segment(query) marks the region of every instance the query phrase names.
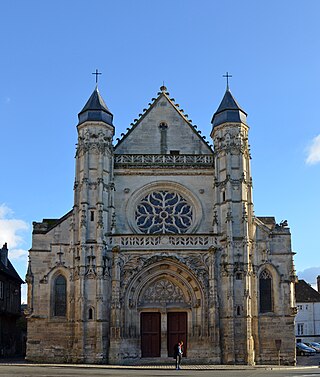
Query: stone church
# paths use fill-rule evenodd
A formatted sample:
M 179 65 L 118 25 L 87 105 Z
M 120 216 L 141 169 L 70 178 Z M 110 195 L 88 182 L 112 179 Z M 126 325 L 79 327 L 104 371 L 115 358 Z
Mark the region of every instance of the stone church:
M 212 119 L 212 146 L 169 94 L 164 85 L 158 93 L 117 142 L 113 143 L 114 131 L 113 116 L 96 87 L 78 116 L 78 139 L 75 157 L 74 203 L 71 211 L 58 219 L 47 219 L 33 223 L 33 236 L 26 279 L 28 284 L 28 327 L 27 360 L 38 361 L 125 364 L 151 362 L 168 362 L 172 357 L 174 344 L 179 340 L 184 340 L 184 362 L 222 364 L 260 364 L 295 363 L 294 323 L 296 311 L 294 295 L 295 274 L 290 231 L 285 220 L 278 225 L 273 217 L 255 216 L 253 206 L 247 115 L 237 102 L 228 87 Z

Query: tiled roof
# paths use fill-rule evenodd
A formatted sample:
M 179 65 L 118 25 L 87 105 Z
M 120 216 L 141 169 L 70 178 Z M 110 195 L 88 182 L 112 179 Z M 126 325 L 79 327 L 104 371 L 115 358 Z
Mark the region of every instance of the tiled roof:
M 298 281 L 295 286 L 295 290 L 296 302 L 298 303 L 303 302 L 301 303 L 308 302 L 320 302 L 320 293 L 318 292 L 314 289 L 307 283 L 303 280 L 298 280 Z

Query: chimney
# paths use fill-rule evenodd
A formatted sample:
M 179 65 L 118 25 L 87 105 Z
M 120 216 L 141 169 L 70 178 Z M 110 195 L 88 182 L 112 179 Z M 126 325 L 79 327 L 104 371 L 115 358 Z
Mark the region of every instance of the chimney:
M 7 243 L 5 243 L 0 251 L 1 262 L 3 263 L 6 268 L 8 264 L 8 252 Z
M 320 275 L 318 275 L 317 278 L 317 289 L 320 294 Z

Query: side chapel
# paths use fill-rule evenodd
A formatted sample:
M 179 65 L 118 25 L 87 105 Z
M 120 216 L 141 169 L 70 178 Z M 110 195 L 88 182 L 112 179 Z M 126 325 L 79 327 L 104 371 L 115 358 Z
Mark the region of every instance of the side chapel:
M 38 361 L 126 364 L 148 360 L 164 361 L 173 355 L 173 345 L 181 338 L 185 346 L 185 362 L 224 364 L 277 364 L 280 351 L 281 363 L 295 365 L 295 346 L 294 321 L 296 312 L 294 289 L 295 275 L 290 231 L 285 221 L 277 225 L 274 217 L 259 217 L 254 214 L 253 207 L 247 115 L 237 102 L 228 87 L 212 119 L 212 148 L 198 129 L 169 94 L 165 86 L 161 86 L 159 93 L 114 146 L 113 141 L 115 131 L 113 116 L 96 88 L 79 114 L 73 208 L 59 219 L 48 219 L 33 223 L 33 235 L 26 278 L 28 285 L 28 327 L 27 360 Z

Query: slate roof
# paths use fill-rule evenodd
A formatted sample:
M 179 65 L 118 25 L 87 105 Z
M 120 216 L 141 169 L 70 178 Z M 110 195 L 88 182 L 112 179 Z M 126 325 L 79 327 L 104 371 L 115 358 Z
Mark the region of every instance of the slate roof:
M 201 131 L 197 129 L 197 125 L 193 124 L 191 119 L 188 119 L 188 114 L 185 114 L 183 109 L 180 109 L 179 104 L 176 104 L 174 98 L 170 98 L 170 95 L 165 86 L 164 85 L 160 87 L 160 92 L 157 93 L 158 97 L 150 99 L 153 102 L 148 103 L 148 108 L 144 108 L 142 113 L 139 114 L 139 118 L 134 119 L 134 122 L 130 123 L 131 128 L 127 128 L 127 133 L 122 133 L 121 138 L 117 138 L 117 143 L 115 146 L 115 148 L 132 132 L 145 117 L 151 110 L 155 105 L 161 98 L 165 97 L 177 112 L 186 122 L 192 129 L 195 134 L 201 139 L 202 139 L 205 144 L 207 144 L 209 150 L 213 153 L 212 145 L 210 145 L 205 136 L 201 136 Z
M 17 281 L 21 283 L 25 283 L 24 282 L 20 277 L 11 263 L 9 259 L 7 259 L 7 266 L 5 266 L 1 260 L 0 258 L 0 275 L 3 274 L 4 274 Z
M 298 281 L 295 285 L 295 291 L 296 301 L 297 303 L 314 302 L 320 302 L 320 293 L 318 292 L 314 289 L 307 283 L 303 280 L 298 280 Z
M 42 222 L 33 222 L 33 234 L 45 234 L 60 224 L 64 221 L 70 216 L 72 215 L 73 210 L 70 210 L 70 211 L 58 219 L 43 219 Z
M 213 127 L 226 122 L 241 122 L 246 124 L 246 118 L 247 114 L 239 105 L 228 88 L 227 88 L 223 98 L 217 110 L 214 114 L 211 122 L 213 125 Z
M 275 219 L 275 217 L 271 216 L 257 216 L 258 219 L 266 225 L 274 225 L 276 224 Z
M 100 94 L 97 85 L 95 89 L 88 100 L 83 108 L 78 115 L 79 121 L 79 125 L 85 121 L 98 121 L 102 120 L 112 125 L 113 115 L 108 108 Z

